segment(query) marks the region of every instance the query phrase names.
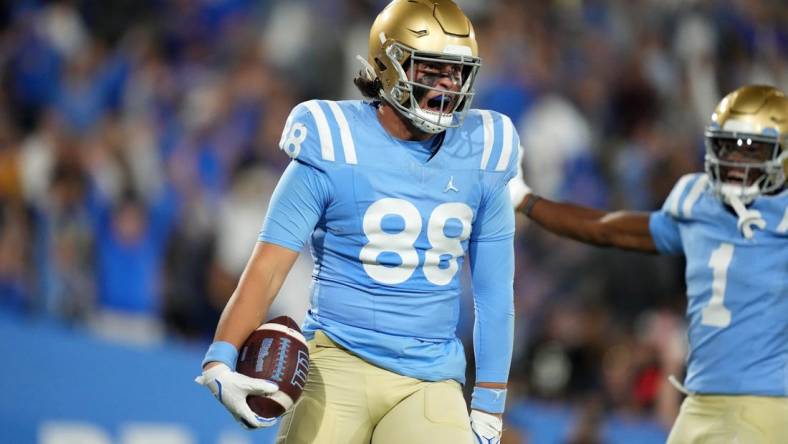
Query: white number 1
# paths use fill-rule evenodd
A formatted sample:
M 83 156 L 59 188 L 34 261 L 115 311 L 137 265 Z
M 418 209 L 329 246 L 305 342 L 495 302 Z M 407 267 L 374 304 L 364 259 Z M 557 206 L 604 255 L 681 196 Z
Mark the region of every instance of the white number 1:
M 731 262 L 734 250 L 734 245 L 727 243 L 722 243 L 719 248 L 715 249 L 711 254 L 708 265 L 713 270 L 712 295 L 708 304 L 702 311 L 702 324 L 722 328 L 727 327 L 731 321 L 731 312 L 724 305 L 724 299 L 727 281 L 727 272 Z

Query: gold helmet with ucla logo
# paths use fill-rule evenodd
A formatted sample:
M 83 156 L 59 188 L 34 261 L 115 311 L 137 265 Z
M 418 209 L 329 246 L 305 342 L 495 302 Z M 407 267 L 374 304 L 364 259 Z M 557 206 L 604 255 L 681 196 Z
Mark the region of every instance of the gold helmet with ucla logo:
M 481 62 L 478 56 L 478 49 L 472 24 L 459 7 L 450 0 L 394 0 L 377 16 L 370 30 L 368 54 L 365 73 L 368 80 L 375 81 L 377 95 L 395 108 L 419 129 L 428 133 L 438 133 L 448 128 L 460 125 L 474 95 L 473 85 Z M 450 90 L 416 81 L 416 65 L 423 66 L 449 66 L 450 70 L 456 70 L 455 78 L 459 80 L 457 90 Z M 433 106 L 422 107 L 419 102 L 428 94 L 434 95 Z
M 711 116 L 711 121 L 705 132 L 706 145 L 705 168 L 710 181 L 719 197 L 729 203 L 733 199 L 746 204 L 763 194 L 770 194 L 780 191 L 785 185 L 788 174 L 788 99 L 782 91 L 772 86 L 748 85 L 735 90 L 722 99 Z

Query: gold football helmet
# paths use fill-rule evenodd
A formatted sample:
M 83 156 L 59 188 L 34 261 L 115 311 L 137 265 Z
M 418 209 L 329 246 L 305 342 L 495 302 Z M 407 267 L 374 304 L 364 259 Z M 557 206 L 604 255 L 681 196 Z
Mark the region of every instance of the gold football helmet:
M 370 30 L 368 57 L 365 64 L 367 80 L 378 80 L 380 87 L 379 96 L 398 110 L 418 128 L 428 133 L 438 133 L 448 128 L 460 125 L 474 95 L 473 86 L 477 71 L 481 64 L 472 24 L 459 7 L 450 0 L 394 0 L 378 15 Z M 454 90 L 416 81 L 416 66 L 428 66 L 432 69 L 442 69 L 448 66 L 452 81 L 460 84 Z M 422 108 L 418 102 L 429 95 L 434 97 L 430 106 Z
M 733 197 L 746 204 L 763 194 L 775 193 L 784 187 L 788 173 L 788 99 L 782 91 L 771 86 L 748 85 L 731 92 L 719 103 L 711 117 L 711 121 L 705 132 L 706 146 L 705 169 L 717 195 L 729 204 Z

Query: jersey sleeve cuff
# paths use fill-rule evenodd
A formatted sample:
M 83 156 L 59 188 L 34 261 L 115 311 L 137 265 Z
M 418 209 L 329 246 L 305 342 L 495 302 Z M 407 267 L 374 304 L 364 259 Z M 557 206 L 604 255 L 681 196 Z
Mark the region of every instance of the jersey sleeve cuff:
M 488 413 L 499 414 L 504 413 L 507 391 L 506 389 L 499 389 L 480 387 L 476 386 L 473 391 L 471 405 L 471 409 L 480 410 Z
M 211 344 L 201 364 L 203 367 L 210 362 L 221 362 L 228 366 L 231 370 L 235 371 L 238 354 L 238 351 L 233 344 L 223 341 L 218 341 Z

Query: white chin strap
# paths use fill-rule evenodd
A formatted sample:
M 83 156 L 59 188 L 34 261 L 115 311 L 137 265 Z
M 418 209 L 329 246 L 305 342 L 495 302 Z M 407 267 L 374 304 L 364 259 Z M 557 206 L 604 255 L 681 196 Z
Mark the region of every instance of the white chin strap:
M 738 217 L 737 227 L 746 239 L 750 239 L 754 236 L 753 227 L 763 230 L 766 226 L 766 222 L 759 211 L 746 208 L 745 203 L 751 202 L 754 198 L 748 190 L 736 185 L 726 184 L 722 186 L 721 192 L 724 198 L 725 202 L 731 205 Z

